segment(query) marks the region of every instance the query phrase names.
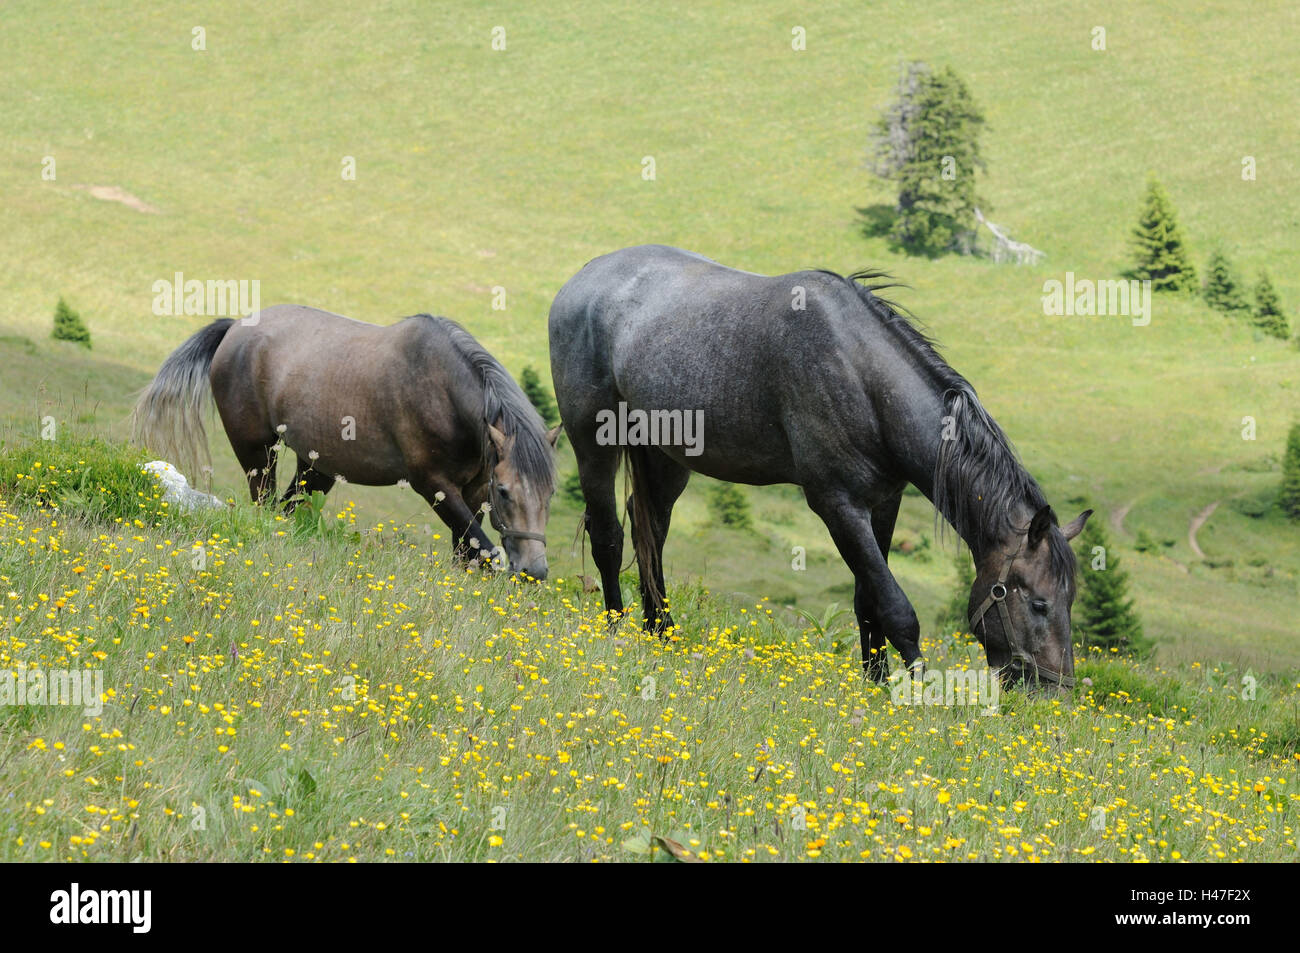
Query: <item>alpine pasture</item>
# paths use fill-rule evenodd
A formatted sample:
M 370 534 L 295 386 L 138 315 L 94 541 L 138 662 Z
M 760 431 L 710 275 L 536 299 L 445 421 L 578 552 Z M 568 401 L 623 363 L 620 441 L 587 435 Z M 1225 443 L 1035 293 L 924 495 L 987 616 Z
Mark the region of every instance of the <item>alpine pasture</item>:
M 103 711 L 35 703 L 0 705 L 0 860 L 1292 860 L 1298 853 L 1300 531 L 1274 507 L 1286 431 L 1300 414 L 1300 350 L 1208 308 L 1199 297 L 1155 295 L 1151 320 L 1044 314 L 1044 281 L 1120 278 L 1148 174 L 1169 191 L 1197 268 L 1220 246 L 1248 276 L 1266 268 L 1294 321 L 1300 299 L 1294 134 L 1296 10 L 1289 4 L 1043 4 L 999 11 L 955 2 L 873 9 L 837 2 L 816 9 L 493 4 L 224 4 L 204 13 L 167 1 L 143 13 L 111 1 L 66 8 L 11 0 L 0 23 L 6 134 L 0 142 L 0 378 L 0 675 L 29 667 L 102 671 Z M 208 426 L 222 512 L 176 514 L 137 466 L 153 458 L 126 445 L 130 404 L 167 355 L 211 317 L 155 313 L 155 282 L 184 278 L 258 280 L 262 305 L 292 301 L 383 324 L 424 310 L 460 321 L 517 376 L 533 365 L 548 386 L 546 313 L 557 290 L 591 257 L 644 241 L 678 245 L 751 272 L 882 267 L 909 286 L 898 291 L 1000 423 L 1062 517 L 1092 506 L 1121 558 L 1155 656 L 1141 661 L 1083 654 L 1069 695 L 1004 693 L 998 708 L 910 703 L 863 679 L 856 634 L 843 638 L 853 583 L 822 526 L 789 488 L 745 488 L 753 529 L 720 526 L 696 477 L 677 508 L 665 560 L 677 634 L 668 642 L 602 620 L 590 559 L 572 542 L 582 506 L 560 492 L 551 510 L 548 582 L 530 586 L 456 566 L 442 525 L 411 490 L 342 486 L 287 519 L 253 506 L 219 424 Z M 869 128 L 890 96 L 902 60 L 954 66 L 984 110 L 988 216 L 1047 254 L 1038 266 L 906 256 L 863 230 L 870 210 L 894 199 L 864 162 Z M 890 565 L 920 613 L 931 667 L 984 667 L 973 637 L 931 624 L 956 587 L 952 535 L 939 534 L 927 499 L 905 496 Z M 49 339 L 60 296 L 82 314 L 92 349 Z M 561 477 L 575 469 L 562 443 Z

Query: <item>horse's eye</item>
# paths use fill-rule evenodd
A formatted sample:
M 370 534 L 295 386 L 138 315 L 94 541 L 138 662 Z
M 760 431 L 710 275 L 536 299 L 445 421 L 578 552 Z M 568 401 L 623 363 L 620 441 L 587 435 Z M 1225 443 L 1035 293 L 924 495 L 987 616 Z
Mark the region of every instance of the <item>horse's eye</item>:
M 498 486 L 497 490 L 499 495 L 503 499 L 509 499 L 509 494 L 508 487 L 504 486 Z
M 1041 615 L 1045 615 L 1048 613 L 1049 607 L 1045 601 L 1041 600 L 1032 600 L 1031 605 L 1032 609 L 1037 613 Z

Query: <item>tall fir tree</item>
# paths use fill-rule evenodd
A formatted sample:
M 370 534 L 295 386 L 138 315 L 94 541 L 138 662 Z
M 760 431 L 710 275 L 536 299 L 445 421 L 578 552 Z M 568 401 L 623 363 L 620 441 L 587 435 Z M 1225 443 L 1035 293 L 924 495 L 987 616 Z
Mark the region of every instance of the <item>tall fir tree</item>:
M 873 172 L 897 183 L 899 190 L 891 236 L 898 245 L 916 254 L 934 255 L 951 250 L 968 252 L 974 249 L 976 195 L 975 170 L 985 168 L 978 140 L 985 120 L 963 80 L 949 66 L 938 72 L 919 61 L 904 66 L 892 105 L 877 122 L 871 138 Z
M 1282 482 L 1278 503 L 1283 512 L 1291 521 L 1300 523 L 1300 422 L 1296 422 L 1290 429 L 1282 469 Z
M 522 390 L 539 413 L 547 427 L 553 427 L 559 420 L 559 413 L 552 395 L 542 382 L 536 369 L 531 366 L 526 366 L 521 373 L 520 385 Z
M 1217 248 L 1211 255 L 1207 265 L 1205 282 L 1202 293 L 1205 301 L 1211 307 L 1226 314 L 1249 311 L 1249 305 L 1241 286 L 1232 267 L 1225 254 Z
M 77 312 L 70 307 L 61 296 L 56 306 L 54 317 L 54 323 L 51 338 L 68 341 L 79 344 L 89 349 L 91 348 L 91 337 L 88 329 Z
M 1154 291 L 1193 292 L 1197 290 L 1196 274 L 1184 243 L 1170 199 L 1158 181 L 1153 177 L 1149 179 L 1138 223 L 1131 233 L 1136 262 L 1131 275 L 1140 280 L 1150 280 Z
M 1254 311 L 1254 320 L 1257 326 L 1267 333 L 1286 340 L 1290 335 L 1289 320 L 1281 308 L 1280 300 L 1266 271 L 1261 270 L 1254 291 L 1255 306 Z
M 1119 561 L 1109 542 L 1100 520 L 1091 520 L 1080 535 L 1081 551 L 1081 585 L 1074 605 L 1072 621 L 1076 639 L 1086 649 L 1094 646 L 1137 657 L 1149 655 L 1153 645 L 1144 633 L 1128 592 L 1128 574 L 1119 568 Z

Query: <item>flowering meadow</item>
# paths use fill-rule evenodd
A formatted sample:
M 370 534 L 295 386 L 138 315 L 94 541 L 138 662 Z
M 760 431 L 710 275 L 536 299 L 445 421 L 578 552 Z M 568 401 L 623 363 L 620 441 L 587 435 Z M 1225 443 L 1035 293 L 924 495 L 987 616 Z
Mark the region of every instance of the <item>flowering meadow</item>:
M 864 682 L 857 646 L 842 650 L 778 605 L 735 603 L 688 584 L 670 587 L 679 630 L 667 641 L 601 617 L 600 595 L 573 578 L 531 584 L 466 570 L 450 559 L 447 537 L 414 525 L 361 525 L 340 490 L 337 514 L 305 506 L 289 519 L 245 504 L 202 515 L 170 512 L 150 483 L 103 483 L 85 457 L 42 458 L 32 451 L 0 483 L 0 672 L 95 669 L 103 673 L 102 709 L 32 703 L 0 705 L 0 860 L 311 861 L 664 861 L 1260 861 L 1297 859 L 1299 687 L 1293 678 L 1230 671 L 1208 662 L 1171 671 L 1099 656 L 1080 661 L 1073 694 L 1002 693 L 996 712 L 976 706 L 894 704 L 890 689 Z M 922 646 L 932 669 L 983 668 L 983 651 L 956 633 Z

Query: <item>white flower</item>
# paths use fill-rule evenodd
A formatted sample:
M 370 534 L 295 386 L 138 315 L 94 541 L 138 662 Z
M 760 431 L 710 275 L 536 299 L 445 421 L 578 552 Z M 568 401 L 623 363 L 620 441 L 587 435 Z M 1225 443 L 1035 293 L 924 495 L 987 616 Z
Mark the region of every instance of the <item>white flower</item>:
M 336 474 L 334 478 L 336 482 L 347 484 L 347 479 L 341 474 Z
M 484 501 L 480 508 L 483 513 L 490 513 L 492 508 L 490 502 Z
M 469 545 L 474 549 L 479 549 L 481 545 L 479 539 L 472 537 L 469 540 Z
M 281 424 L 276 427 L 276 432 L 280 434 L 284 434 L 287 429 L 287 425 Z
M 410 487 L 409 482 L 405 479 L 399 479 L 396 484 L 399 488 L 406 489 Z
M 437 491 L 434 495 L 435 502 L 439 502 L 443 501 L 447 497 L 443 491 Z
M 320 457 L 317 451 L 311 450 L 308 454 L 309 460 L 315 461 Z

